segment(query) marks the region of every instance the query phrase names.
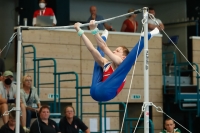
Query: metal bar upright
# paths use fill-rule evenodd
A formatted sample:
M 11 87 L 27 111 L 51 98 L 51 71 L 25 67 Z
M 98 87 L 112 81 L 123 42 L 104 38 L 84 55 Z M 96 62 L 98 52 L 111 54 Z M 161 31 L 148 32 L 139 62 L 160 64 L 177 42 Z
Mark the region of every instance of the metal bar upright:
M 144 102 L 147 103 L 149 102 L 149 60 L 148 43 L 148 9 L 149 8 L 145 7 L 143 9 L 143 19 L 145 20 L 143 25 L 144 27 Z M 149 133 L 149 106 L 146 106 L 145 110 L 144 111 L 144 133 Z
M 19 126 L 20 128 L 20 82 L 21 66 L 21 48 L 22 38 L 21 27 L 18 27 L 17 30 L 18 43 L 17 46 L 17 87 L 16 102 L 16 126 L 15 133 L 19 133 L 20 131 Z

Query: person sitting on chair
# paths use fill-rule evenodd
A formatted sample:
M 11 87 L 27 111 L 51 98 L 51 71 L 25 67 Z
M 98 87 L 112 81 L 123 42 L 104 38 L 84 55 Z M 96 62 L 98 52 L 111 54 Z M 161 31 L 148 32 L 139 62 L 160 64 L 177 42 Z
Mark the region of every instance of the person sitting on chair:
M 44 105 L 40 108 L 39 113 L 39 118 L 36 119 L 38 120 L 35 120 L 31 126 L 30 131 L 30 133 L 61 133 L 58 127 L 56 122 L 53 120 L 49 118 L 50 114 L 50 110 L 49 106 L 45 105 Z
M 26 115 L 27 113 L 26 122 L 26 127 L 29 128 L 30 128 L 31 117 L 32 118 L 36 118 L 36 112 L 38 112 L 41 106 L 39 96 L 38 98 L 37 89 L 34 87 L 32 87 L 32 77 L 30 75 L 26 75 L 23 77 L 22 84 L 23 82 L 23 87 L 20 91 L 21 95 L 21 98 L 23 102 L 26 107 Z M 36 109 L 32 108 L 32 106 L 35 102 L 37 104 L 37 108 Z
M 166 130 L 161 131 L 161 133 L 181 133 L 181 131 L 177 128 L 175 128 L 175 124 L 173 120 L 171 118 L 167 118 L 165 121 L 164 126 Z
M 15 128 L 16 130 L 15 126 L 16 128 L 16 111 L 12 111 L 10 112 L 9 113 L 9 119 L 7 123 L 1 127 L 0 132 L 1 133 L 15 133 Z M 25 133 L 22 126 L 20 124 L 20 133 Z
M 78 117 L 74 116 L 75 112 L 74 108 L 72 106 L 69 106 L 65 107 L 65 116 L 62 118 L 61 119 L 59 123 L 59 127 L 61 131 L 61 133 L 79 133 L 79 129 L 80 129 L 84 132 L 86 133 L 90 133 L 90 130 L 88 128 Z
M 13 73 L 10 71 L 6 71 L 3 73 L 3 77 L 1 82 L 0 80 L 0 113 L 2 114 L 6 111 L 7 111 L 14 106 L 15 106 L 15 101 L 17 89 L 17 87 L 13 82 Z M 20 117 L 21 119 L 21 124 L 23 127 L 25 131 L 26 132 L 30 131 L 26 128 L 26 110 L 24 105 L 23 102 L 20 102 L 20 107 L 22 112 L 22 116 Z M 2 117 L 4 124 L 6 124 L 7 123 L 9 118 L 8 119 L 8 115 L 6 115 Z

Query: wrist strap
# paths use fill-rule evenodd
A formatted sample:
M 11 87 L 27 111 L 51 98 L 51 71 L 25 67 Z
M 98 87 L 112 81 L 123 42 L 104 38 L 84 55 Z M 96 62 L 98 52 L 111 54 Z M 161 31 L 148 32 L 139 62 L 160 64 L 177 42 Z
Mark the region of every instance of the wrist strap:
M 85 33 L 84 32 L 81 28 L 78 32 L 78 36 L 83 36 L 81 35 Z
M 97 35 L 95 34 L 99 33 L 99 29 L 97 28 L 96 28 L 92 30 L 91 31 L 92 36 L 93 35 Z

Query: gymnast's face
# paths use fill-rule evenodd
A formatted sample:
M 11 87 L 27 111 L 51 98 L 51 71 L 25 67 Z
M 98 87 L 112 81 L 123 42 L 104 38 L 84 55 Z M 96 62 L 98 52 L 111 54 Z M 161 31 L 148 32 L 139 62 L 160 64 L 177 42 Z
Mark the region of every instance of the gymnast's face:
M 118 56 L 123 60 L 124 60 L 126 56 L 124 56 L 123 49 L 122 47 L 120 47 L 116 48 L 113 52 L 114 54 Z

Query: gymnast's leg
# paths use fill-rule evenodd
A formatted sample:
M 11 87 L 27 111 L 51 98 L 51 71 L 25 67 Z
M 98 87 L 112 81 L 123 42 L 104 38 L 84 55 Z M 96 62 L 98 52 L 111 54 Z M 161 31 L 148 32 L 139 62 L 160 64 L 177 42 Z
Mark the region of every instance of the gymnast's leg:
M 94 93 L 90 95 L 94 98 L 92 99 L 94 99 L 98 101 L 107 101 L 113 99 L 117 94 L 118 89 L 126 77 L 128 73 L 132 67 L 132 66 L 135 62 L 137 58 L 137 57 L 141 52 L 144 46 L 144 37 L 141 37 L 140 41 L 139 41 L 127 56 L 124 60 L 114 72 L 103 82 L 101 82 L 97 84 L 92 84 L 91 88 L 91 92 L 93 92 Z M 148 39 L 149 39 L 153 36 L 152 35 L 150 32 L 148 35 Z

